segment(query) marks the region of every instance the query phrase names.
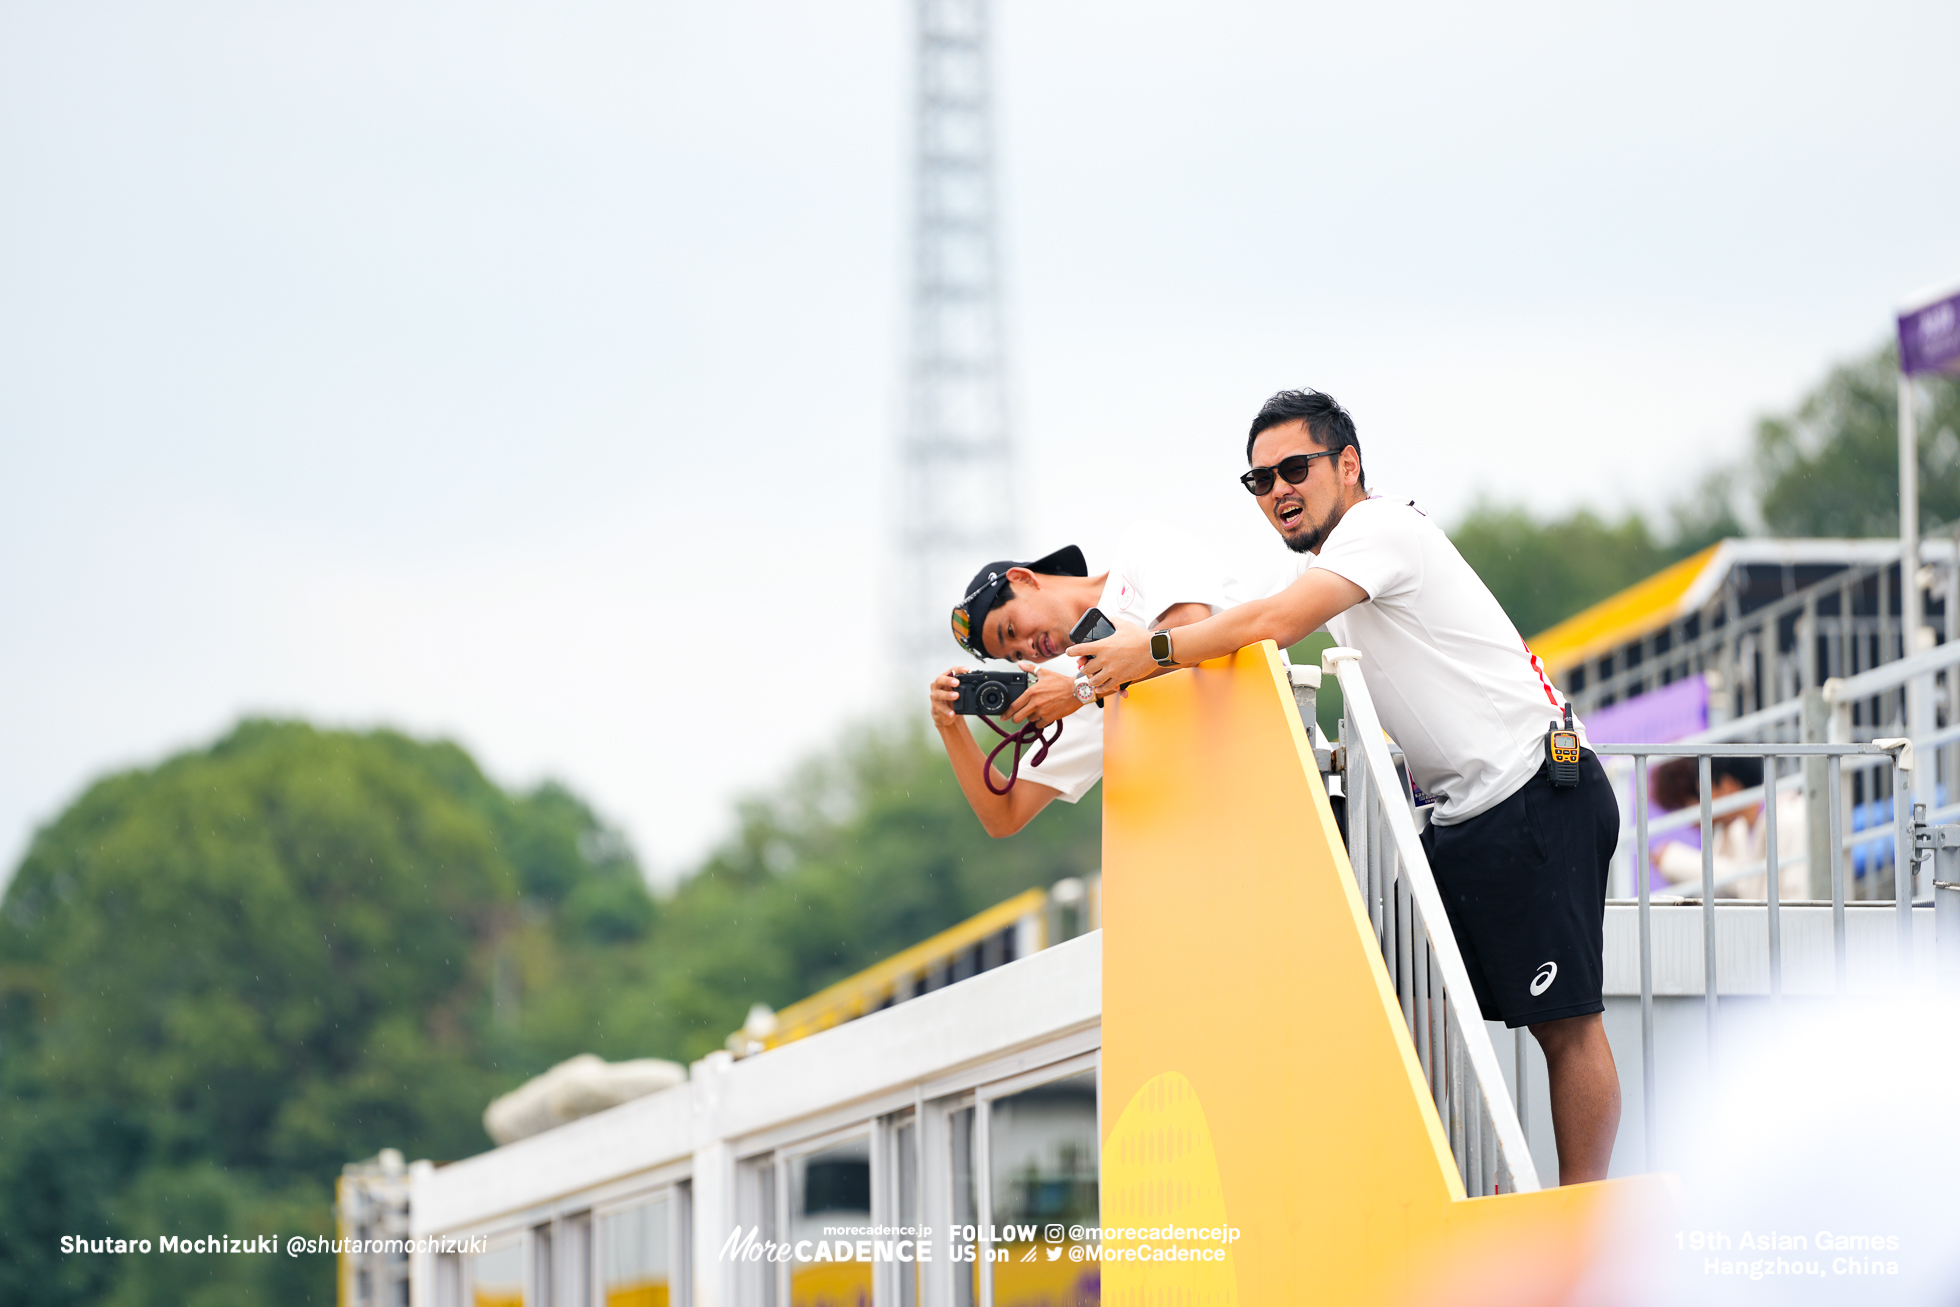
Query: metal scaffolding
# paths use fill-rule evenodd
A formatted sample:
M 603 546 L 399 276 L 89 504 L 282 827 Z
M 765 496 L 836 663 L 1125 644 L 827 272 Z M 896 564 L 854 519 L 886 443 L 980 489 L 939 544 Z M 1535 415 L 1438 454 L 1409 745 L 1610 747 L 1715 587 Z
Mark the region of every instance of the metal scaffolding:
M 917 74 L 914 146 L 912 284 L 898 519 L 899 583 L 894 619 L 903 666 L 910 676 L 942 670 L 960 655 L 948 631 L 947 615 L 975 570 L 988 561 L 1011 556 L 1016 527 L 1011 489 L 1012 448 L 1007 407 L 994 185 L 989 62 L 990 0 L 917 0 Z

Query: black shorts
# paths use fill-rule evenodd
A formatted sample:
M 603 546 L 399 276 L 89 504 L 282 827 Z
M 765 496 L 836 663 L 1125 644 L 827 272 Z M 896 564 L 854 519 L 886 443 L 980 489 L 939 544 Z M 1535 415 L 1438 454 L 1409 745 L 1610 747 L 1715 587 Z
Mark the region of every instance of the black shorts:
M 1603 916 L 1610 862 L 1618 841 L 1620 817 L 1617 799 L 1595 754 L 1584 751 L 1577 788 L 1554 789 L 1548 764 L 1500 804 L 1458 824 L 1427 827 L 1422 838 L 1483 1017 L 1515 1027 L 1603 1011 Z

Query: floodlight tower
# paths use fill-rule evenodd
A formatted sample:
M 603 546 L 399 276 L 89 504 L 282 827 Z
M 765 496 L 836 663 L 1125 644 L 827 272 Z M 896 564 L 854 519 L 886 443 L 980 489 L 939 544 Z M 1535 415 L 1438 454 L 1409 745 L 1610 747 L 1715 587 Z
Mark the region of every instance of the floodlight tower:
M 1015 535 L 993 171 L 989 53 L 991 0 L 916 0 L 917 44 L 910 327 L 901 451 L 898 557 L 901 578 L 895 615 L 902 665 L 912 677 L 943 669 L 960 655 L 948 631 L 948 613 L 976 569 L 989 560 L 1010 557 Z

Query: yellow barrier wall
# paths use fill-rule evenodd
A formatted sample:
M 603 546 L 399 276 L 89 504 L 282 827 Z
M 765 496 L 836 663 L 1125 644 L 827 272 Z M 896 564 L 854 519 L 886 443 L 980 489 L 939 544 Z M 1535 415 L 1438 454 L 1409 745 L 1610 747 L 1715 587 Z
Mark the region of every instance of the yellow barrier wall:
M 1425 1301 L 1437 1275 L 1453 1285 L 1449 1300 L 1463 1301 L 1463 1267 L 1505 1249 L 1497 1275 L 1576 1276 L 1585 1265 L 1601 1200 L 1618 1183 L 1466 1200 L 1362 903 L 1275 648 L 1267 642 L 1226 659 L 1138 684 L 1107 710 L 1104 777 L 1103 1300 L 1112 1307 Z M 1117 1260 L 1146 1241 L 1110 1238 L 1111 1227 L 1160 1228 L 1167 1224 L 1203 1229 L 1229 1224 L 1243 1233 L 1222 1260 L 1159 1262 Z

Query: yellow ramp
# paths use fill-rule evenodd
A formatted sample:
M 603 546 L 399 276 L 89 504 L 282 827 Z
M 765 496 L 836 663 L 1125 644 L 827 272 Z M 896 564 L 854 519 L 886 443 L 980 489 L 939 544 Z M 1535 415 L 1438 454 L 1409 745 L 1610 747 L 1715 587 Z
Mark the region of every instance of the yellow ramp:
M 1585 1264 L 1593 1222 L 1619 1183 L 1467 1200 L 1382 961 L 1276 651 L 1268 642 L 1222 660 L 1139 684 L 1108 709 L 1104 787 L 1103 1302 L 1110 1306 L 1462 1301 L 1480 1276 L 1511 1280 L 1520 1270 L 1568 1282 Z M 1225 1226 L 1239 1238 L 1215 1249 L 1207 1235 Z M 1422 1283 L 1451 1286 L 1435 1299 Z

